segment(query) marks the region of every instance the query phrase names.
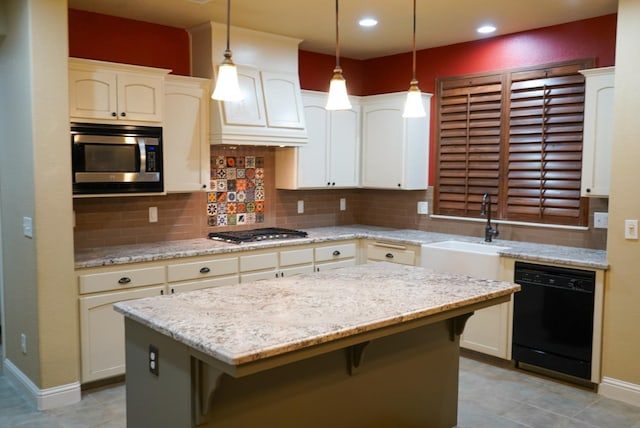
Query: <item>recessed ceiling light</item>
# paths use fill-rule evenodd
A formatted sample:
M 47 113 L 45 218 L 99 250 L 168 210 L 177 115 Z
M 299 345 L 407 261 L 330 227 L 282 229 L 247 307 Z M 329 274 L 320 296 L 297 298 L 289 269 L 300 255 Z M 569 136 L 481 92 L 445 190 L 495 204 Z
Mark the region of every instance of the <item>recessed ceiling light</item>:
M 477 29 L 477 32 L 483 34 L 488 34 L 492 33 L 496 31 L 496 27 L 492 25 L 483 25 Z
M 369 17 L 364 17 L 366 18 L 363 18 L 359 21 L 359 25 L 363 27 L 372 27 L 377 25 L 379 23 L 378 22 L 375 18 Z

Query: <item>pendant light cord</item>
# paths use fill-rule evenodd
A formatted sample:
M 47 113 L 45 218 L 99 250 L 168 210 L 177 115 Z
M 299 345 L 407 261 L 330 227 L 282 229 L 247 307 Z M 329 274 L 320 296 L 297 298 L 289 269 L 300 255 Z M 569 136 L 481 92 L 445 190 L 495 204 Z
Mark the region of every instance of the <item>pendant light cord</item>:
M 230 43 L 230 6 L 231 0 L 227 0 L 227 15 L 226 20 L 227 18 L 226 39 L 226 49 L 224 55 L 227 58 L 231 58 Z
M 336 0 L 336 67 L 340 67 L 340 53 L 339 34 L 339 0 Z
M 413 52 L 413 56 L 412 61 L 413 61 L 412 68 L 412 80 L 416 81 L 416 0 L 413 0 L 413 44 L 412 48 Z

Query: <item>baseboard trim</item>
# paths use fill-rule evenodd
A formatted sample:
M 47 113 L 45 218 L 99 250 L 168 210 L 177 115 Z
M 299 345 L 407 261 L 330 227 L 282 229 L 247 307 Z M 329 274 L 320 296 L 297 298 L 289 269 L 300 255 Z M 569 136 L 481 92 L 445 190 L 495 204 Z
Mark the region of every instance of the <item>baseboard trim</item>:
M 621 401 L 640 407 L 640 385 L 627 382 L 611 378 L 604 377 L 598 388 L 598 393 L 603 396 Z
M 40 389 L 18 368 L 9 359 L 3 359 L 3 371 L 8 380 L 23 392 L 38 410 L 47 410 L 77 403 L 81 400 L 81 387 L 80 382 L 75 382 L 68 384 L 44 389 Z

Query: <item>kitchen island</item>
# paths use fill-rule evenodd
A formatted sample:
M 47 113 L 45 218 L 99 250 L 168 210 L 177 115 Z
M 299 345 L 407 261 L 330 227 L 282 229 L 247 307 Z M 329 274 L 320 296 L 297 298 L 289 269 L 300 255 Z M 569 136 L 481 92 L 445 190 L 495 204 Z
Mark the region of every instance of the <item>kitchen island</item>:
M 196 426 L 227 427 L 453 427 L 457 419 L 459 339 L 466 320 L 475 310 L 507 301 L 520 288 L 516 284 L 451 275 L 434 274 L 422 268 L 382 263 L 376 263 L 330 271 L 117 303 L 114 308 L 125 316 L 126 342 L 127 426 L 181 427 Z

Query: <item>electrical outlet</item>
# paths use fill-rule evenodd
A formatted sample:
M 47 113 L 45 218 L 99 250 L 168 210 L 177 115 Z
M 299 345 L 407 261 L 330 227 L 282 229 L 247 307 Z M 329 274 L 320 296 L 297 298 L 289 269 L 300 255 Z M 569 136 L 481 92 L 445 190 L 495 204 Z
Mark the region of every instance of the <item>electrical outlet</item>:
M 339 204 L 340 210 L 341 211 L 345 211 L 346 209 L 346 198 L 340 198 Z
M 22 333 L 20 338 L 21 340 L 21 350 L 23 354 L 26 354 L 27 352 L 27 339 L 26 334 Z
M 630 240 L 638 240 L 638 220 L 625 220 L 625 239 Z
M 297 205 L 297 213 L 299 214 L 303 214 L 304 212 L 304 201 L 302 200 L 298 200 Z
M 157 347 L 153 345 L 149 345 L 149 352 L 148 357 L 149 367 L 149 371 L 153 374 L 157 376 L 159 376 L 159 351 Z
M 25 217 L 27 216 L 23 217 L 23 234 L 25 237 L 32 238 L 33 236 L 33 229 L 32 218 L 30 217 Z
M 594 228 L 600 228 L 607 229 L 608 227 L 608 213 L 604 212 L 595 212 L 594 215 Z
M 149 222 L 152 223 L 158 222 L 158 211 L 157 207 L 149 207 Z
M 417 213 L 425 215 L 428 214 L 428 202 L 426 201 L 420 201 L 418 202 L 417 203 Z

